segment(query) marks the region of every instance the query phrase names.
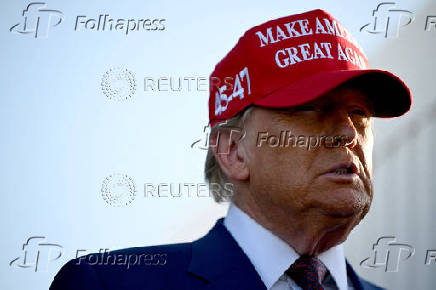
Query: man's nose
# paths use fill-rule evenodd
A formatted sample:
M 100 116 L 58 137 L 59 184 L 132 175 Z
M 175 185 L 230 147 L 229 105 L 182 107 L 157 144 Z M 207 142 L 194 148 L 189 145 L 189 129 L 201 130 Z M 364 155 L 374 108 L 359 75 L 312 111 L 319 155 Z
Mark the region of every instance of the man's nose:
M 348 113 L 342 112 L 333 113 L 332 122 L 331 126 L 333 135 L 333 142 L 331 147 L 349 147 L 350 149 L 357 145 L 357 141 L 358 133 L 356 128 L 351 118 Z

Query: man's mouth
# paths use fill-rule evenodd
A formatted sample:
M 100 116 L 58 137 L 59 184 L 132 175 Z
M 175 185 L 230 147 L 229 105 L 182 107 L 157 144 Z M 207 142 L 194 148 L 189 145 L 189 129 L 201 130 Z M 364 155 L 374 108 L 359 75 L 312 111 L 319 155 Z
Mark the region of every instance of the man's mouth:
M 358 168 L 354 163 L 350 162 L 343 162 L 345 163 L 341 163 L 337 164 L 324 173 L 327 174 L 336 174 L 341 175 L 354 174 L 358 174 Z

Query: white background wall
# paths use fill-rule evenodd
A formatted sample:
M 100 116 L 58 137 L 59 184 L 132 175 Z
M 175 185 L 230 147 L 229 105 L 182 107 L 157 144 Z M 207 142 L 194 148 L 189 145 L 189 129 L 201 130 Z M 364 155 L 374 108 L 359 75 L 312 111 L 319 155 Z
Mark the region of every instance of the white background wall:
M 216 205 L 211 198 L 204 197 L 158 198 L 144 197 L 144 183 L 174 183 L 202 183 L 205 151 L 189 146 L 196 140 L 204 137 L 203 128 L 207 123 L 207 92 L 184 89 L 180 92 L 144 92 L 143 77 L 208 77 L 214 66 L 233 46 L 246 29 L 271 19 L 317 8 L 325 9 L 341 21 L 361 44 L 373 67 L 391 70 L 402 78 L 410 87 L 414 96 L 414 108 L 405 118 L 376 120 L 375 166 L 375 200 L 369 215 L 353 232 L 346 244 L 347 257 L 361 275 L 390 289 L 432 289 L 435 284 L 436 264 L 424 265 L 426 249 L 436 249 L 435 204 L 435 146 L 436 96 L 434 90 L 436 31 L 424 31 L 426 15 L 436 15 L 436 3 L 432 1 L 397 1 L 398 8 L 413 11 L 416 20 L 401 29 L 399 38 L 390 39 L 359 31 L 364 24 L 372 21 L 372 12 L 380 1 L 226 1 L 213 2 L 199 1 L 81 1 L 47 1 L 47 8 L 62 11 L 63 23 L 50 29 L 47 39 L 9 32 L 9 27 L 23 21 L 21 14 L 30 1 L 8 1 L 3 3 L 0 18 L 1 60 L 0 131 L 1 135 L 0 150 L 1 202 L 0 209 L 0 289 L 47 289 L 55 273 L 81 248 L 94 253 L 101 248 L 111 249 L 188 241 L 204 235 L 217 218 L 225 215 L 227 205 Z M 74 31 L 75 16 L 81 15 L 96 19 L 101 14 L 108 14 L 113 18 L 166 18 L 164 31 L 137 31 L 126 35 L 119 31 Z M 412 245 L 416 251 L 415 255 L 401 264 L 398 272 L 388 273 L 381 269 L 369 269 L 359 266 L 360 261 L 371 255 L 371 249 L 378 237 L 394 235 L 398 242 Z M 22 246 L 30 236 L 45 236 L 46 242 L 62 245 L 62 256 L 44 269 L 23 268 L 8 264 L 14 259 L 23 255 Z M 105 72 L 120 65 L 135 74 L 137 83 L 136 92 L 131 99 L 124 101 L 109 100 L 102 92 L 100 83 Z M 136 183 L 136 199 L 127 207 L 114 207 L 103 201 L 100 190 L 106 177 L 115 172 L 129 175 Z

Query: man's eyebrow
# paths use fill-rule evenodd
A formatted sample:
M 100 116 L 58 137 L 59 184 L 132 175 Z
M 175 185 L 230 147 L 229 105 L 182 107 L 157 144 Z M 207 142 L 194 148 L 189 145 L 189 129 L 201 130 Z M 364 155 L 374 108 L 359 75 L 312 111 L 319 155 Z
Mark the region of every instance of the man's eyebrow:
M 364 93 L 364 97 L 362 102 L 368 110 L 372 116 L 375 112 L 374 105 L 374 102 L 368 94 Z

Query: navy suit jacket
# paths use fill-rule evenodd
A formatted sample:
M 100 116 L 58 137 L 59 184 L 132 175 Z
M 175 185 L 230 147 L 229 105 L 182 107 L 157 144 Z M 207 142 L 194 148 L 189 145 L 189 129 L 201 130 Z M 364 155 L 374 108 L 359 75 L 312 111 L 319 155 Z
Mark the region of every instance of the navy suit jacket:
M 112 290 L 119 289 L 126 290 L 130 289 L 139 290 L 147 289 L 158 290 L 184 289 L 191 290 L 200 289 L 241 290 L 245 289 L 254 290 L 267 290 L 265 286 L 253 265 L 223 224 L 222 217 L 205 236 L 191 243 L 186 243 L 124 249 L 101 254 L 93 254 L 72 260 L 65 264 L 55 277 L 49 290 Z M 347 272 L 353 282 L 355 290 L 370 289 L 382 289 L 358 277 L 347 261 Z

